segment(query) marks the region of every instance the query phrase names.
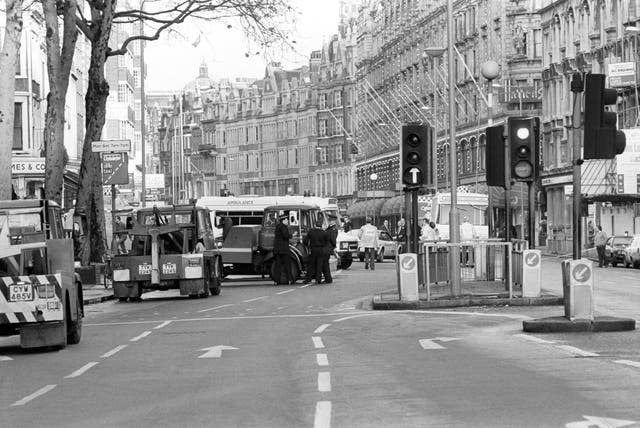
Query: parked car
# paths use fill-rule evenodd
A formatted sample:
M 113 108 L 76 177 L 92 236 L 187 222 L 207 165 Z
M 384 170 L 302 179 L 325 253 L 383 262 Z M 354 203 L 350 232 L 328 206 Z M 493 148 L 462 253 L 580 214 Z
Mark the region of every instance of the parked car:
M 614 268 L 619 263 L 624 265 L 625 259 L 625 254 L 624 249 L 629 246 L 633 239 L 633 236 L 612 236 L 606 241 L 605 248 L 605 264 L 611 264 Z
M 396 256 L 397 248 L 397 243 L 387 231 L 378 230 L 378 246 L 376 249 L 376 262 L 383 262 L 385 257 L 389 258 L 393 258 Z M 359 242 L 358 249 L 358 257 L 361 262 L 364 261 L 364 247 L 361 247 Z
M 624 250 L 625 257 L 624 261 L 625 267 L 632 267 L 636 268 L 640 267 L 640 235 L 634 235 L 631 242 Z

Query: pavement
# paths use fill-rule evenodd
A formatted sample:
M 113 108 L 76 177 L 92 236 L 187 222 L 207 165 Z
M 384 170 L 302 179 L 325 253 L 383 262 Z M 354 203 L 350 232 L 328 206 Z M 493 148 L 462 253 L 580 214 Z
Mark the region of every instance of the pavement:
M 107 288 L 102 284 L 83 284 L 83 299 L 84 305 L 88 305 L 95 304 L 107 301 L 114 299 L 113 290 L 110 286 Z

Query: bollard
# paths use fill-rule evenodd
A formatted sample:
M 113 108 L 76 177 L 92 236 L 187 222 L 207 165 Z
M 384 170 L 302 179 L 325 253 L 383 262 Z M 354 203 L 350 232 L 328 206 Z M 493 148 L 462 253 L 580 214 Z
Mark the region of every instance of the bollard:
M 399 277 L 400 301 L 419 301 L 418 282 L 418 264 L 417 255 L 414 253 L 405 253 L 399 255 L 398 267 Z
M 524 250 L 522 254 L 522 261 L 521 265 L 522 271 L 522 297 L 540 297 L 541 289 L 541 250 Z
M 580 259 L 576 260 L 564 260 L 562 263 L 564 303 L 565 307 L 565 317 L 572 321 L 576 319 L 587 319 L 593 321 L 594 317 L 593 286 L 593 263 L 587 259 Z

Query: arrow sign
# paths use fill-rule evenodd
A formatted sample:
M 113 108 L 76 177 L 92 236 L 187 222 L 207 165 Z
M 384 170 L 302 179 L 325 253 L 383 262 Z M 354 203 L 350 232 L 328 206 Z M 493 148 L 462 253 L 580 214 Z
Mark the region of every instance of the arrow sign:
M 197 358 L 220 358 L 223 350 L 235 350 L 239 349 L 231 346 L 221 345 L 217 345 L 219 346 L 215 346 L 201 349 L 200 351 L 207 351 L 202 355 Z
M 405 184 L 416 185 L 422 184 L 423 177 L 421 169 L 417 167 L 412 167 L 404 170 L 403 175 L 403 181 Z
M 435 341 L 446 342 L 458 340 L 460 340 L 458 338 L 442 337 L 435 337 L 437 338 L 429 339 L 420 339 L 419 342 L 423 349 L 437 350 L 438 349 L 446 349 L 445 347 L 434 342 L 437 342 Z
M 632 425 L 636 423 L 635 421 L 621 420 L 617 419 L 600 417 L 590 416 L 584 415 L 585 421 L 576 421 L 568 423 L 564 426 L 567 428 L 590 428 L 594 427 L 601 428 L 615 428 L 627 426 Z
M 417 183 L 418 181 L 418 175 L 421 171 L 417 168 L 411 168 L 410 171 L 409 171 L 412 177 L 412 181 L 413 183 Z
M 0 361 L 7 361 L 14 360 L 10 357 L 4 356 L 0 356 Z

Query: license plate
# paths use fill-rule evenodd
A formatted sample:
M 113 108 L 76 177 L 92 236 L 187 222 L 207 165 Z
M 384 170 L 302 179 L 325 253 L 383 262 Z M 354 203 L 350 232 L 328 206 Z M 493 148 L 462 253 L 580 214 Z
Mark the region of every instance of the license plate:
M 34 300 L 33 288 L 31 284 L 27 284 L 23 285 L 9 285 L 9 301 L 17 302 L 22 301 L 30 301 Z
M 151 274 L 152 266 L 148 264 L 143 264 L 145 265 L 139 265 L 138 267 L 138 271 L 140 275 L 147 275 Z
M 165 274 L 175 274 L 177 271 L 177 265 L 172 263 L 166 263 L 162 265 L 162 273 Z

